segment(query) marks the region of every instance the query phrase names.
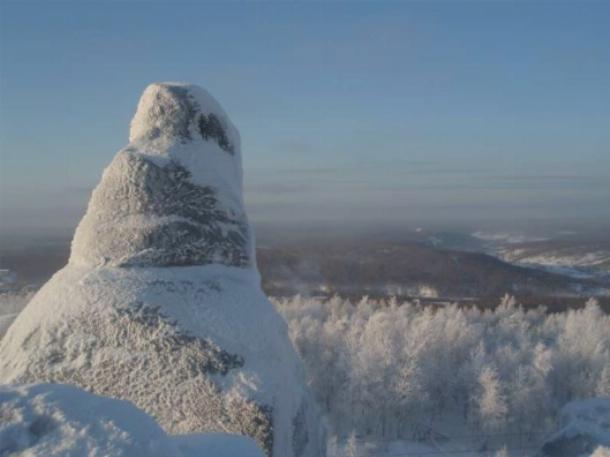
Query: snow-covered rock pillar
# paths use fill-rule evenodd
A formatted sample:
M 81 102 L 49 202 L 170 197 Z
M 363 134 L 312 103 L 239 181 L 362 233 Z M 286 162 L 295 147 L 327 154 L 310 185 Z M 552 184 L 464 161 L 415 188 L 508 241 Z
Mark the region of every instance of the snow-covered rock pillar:
M 243 205 L 240 137 L 221 106 L 205 90 L 192 85 L 165 83 L 148 86 L 143 95 L 131 125 L 130 144 L 117 154 L 94 191 L 86 213 L 75 232 L 69 264 L 53 276 L 17 318 L 0 343 L 0 383 L 55 382 L 73 384 L 97 394 L 128 400 L 156 418 L 169 433 L 220 431 L 251 435 L 268 455 L 276 457 L 318 457 L 324 454 L 324 433 L 305 383 L 302 368 L 287 336 L 286 325 L 261 291 L 252 235 Z
M 163 266 L 219 264 L 240 267 L 255 268 L 252 239 L 243 203 L 240 139 L 238 132 L 220 106 L 209 94 L 199 87 L 179 84 L 153 84 L 145 90 L 131 125 L 130 145 L 120 152 L 104 173 L 101 183 L 94 191 L 88 209 L 75 234 L 70 261 L 77 264 L 131 266 Z

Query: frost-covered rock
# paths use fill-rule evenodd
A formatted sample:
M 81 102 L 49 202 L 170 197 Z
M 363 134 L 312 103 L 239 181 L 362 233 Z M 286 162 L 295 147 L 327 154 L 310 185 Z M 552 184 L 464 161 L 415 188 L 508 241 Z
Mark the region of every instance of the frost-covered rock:
M 301 366 L 288 338 L 285 324 L 261 291 L 252 236 L 243 205 L 240 140 L 237 131 L 214 98 L 198 87 L 173 83 L 150 85 L 143 94 L 131 126 L 130 144 L 117 154 L 94 191 L 85 216 L 77 228 L 68 265 L 51 278 L 13 323 L 0 344 L 0 383 L 59 382 L 73 384 L 102 395 L 129 400 L 154 417 L 169 434 L 214 431 L 251 435 L 268 454 L 282 457 L 323 455 L 323 433 L 305 384 Z
M 560 414 L 561 429 L 550 437 L 544 444 L 542 449 L 544 454 L 554 457 L 575 457 L 583 455 L 591 455 L 597 448 L 602 447 L 599 453 L 603 452 L 603 447 L 610 447 L 610 397 L 605 397 L 571 402 L 563 407 Z
M 243 204 L 240 139 L 237 131 L 217 102 L 201 88 L 176 84 L 153 84 L 145 90 L 131 125 L 130 144 L 118 154 L 103 174 L 102 180 L 93 193 L 86 214 L 75 232 L 70 260 L 72 264 L 127 266 L 175 266 L 217 264 L 241 267 L 254 266 L 253 246 L 249 227 Z
M 128 402 L 97 396 L 69 385 L 38 384 L 18 386 L 0 386 L 0 455 L 22 455 L 46 457 L 101 455 L 120 457 L 263 457 L 262 453 L 251 439 L 236 435 L 223 434 L 172 436 L 166 434 L 153 419 Z

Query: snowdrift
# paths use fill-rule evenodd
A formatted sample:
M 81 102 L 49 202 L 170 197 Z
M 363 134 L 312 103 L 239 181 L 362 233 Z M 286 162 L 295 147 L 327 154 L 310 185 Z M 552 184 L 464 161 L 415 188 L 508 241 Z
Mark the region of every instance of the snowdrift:
M 544 454 L 554 457 L 577 457 L 581 455 L 589 455 L 600 447 L 610 447 L 610 397 L 604 397 L 571 402 L 563 407 L 560 414 L 560 420 L 562 424 L 562 428 L 547 440 L 542 449 Z
M 152 418 L 136 408 L 129 402 L 97 396 L 68 385 L 38 384 L 25 386 L 0 386 L 0 455 L 9 455 L 25 453 L 29 456 L 54 457 L 73 455 L 111 455 L 117 457 L 193 457 L 198 456 L 221 457 L 263 457 L 262 453 L 252 440 L 243 436 L 223 434 L 172 436 L 167 435 Z

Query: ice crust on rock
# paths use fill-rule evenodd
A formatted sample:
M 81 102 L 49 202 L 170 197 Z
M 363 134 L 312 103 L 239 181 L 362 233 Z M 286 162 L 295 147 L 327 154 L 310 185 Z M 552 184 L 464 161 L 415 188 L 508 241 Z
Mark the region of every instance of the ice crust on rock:
M 249 435 L 270 455 L 281 457 L 322 456 L 324 439 L 316 408 L 305 385 L 302 366 L 289 340 L 285 324 L 261 290 L 254 254 L 253 238 L 243 205 L 240 139 L 237 131 L 217 102 L 202 89 L 186 84 L 165 83 L 151 85 L 145 90 L 131 125 L 130 144 L 116 155 L 92 195 L 86 214 L 76 230 L 69 263 L 43 286 L 10 327 L 0 344 L 0 383 L 56 382 L 73 384 L 97 394 L 128 400 L 149 414 L 169 433 L 228 432 Z
M 86 214 L 75 232 L 70 262 L 82 264 L 107 264 L 121 266 L 160 266 L 222 264 L 249 268 L 254 265 L 253 243 L 243 203 L 240 139 L 237 131 L 215 99 L 199 87 L 182 84 L 152 84 L 144 92 L 131 125 L 129 146 L 120 151 L 104 173 L 101 181 L 93 193 Z

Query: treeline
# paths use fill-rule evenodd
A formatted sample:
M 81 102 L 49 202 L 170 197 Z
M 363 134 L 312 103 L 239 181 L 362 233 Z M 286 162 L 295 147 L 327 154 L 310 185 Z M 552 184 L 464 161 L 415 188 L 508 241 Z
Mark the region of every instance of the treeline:
M 336 434 L 345 436 L 352 432 L 373 439 L 412 439 L 438 431 L 457 430 L 448 424 L 461 424 L 463 430 L 473 433 L 529 435 L 530 440 L 535 440 L 555 426 L 556 414 L 561 406 L 573 399 L 610 395 L 610 319 L 592 299 L 580 310 L 549 314 L 542 308 L 527 311 L 518 306 L 511 297 L 506 297 L 492 312 L 451 306 L 435 309 L 392 299 L 379 301 L 363 298 L 358 304 L 338 297 L 325 301 L 297 296 L 290 299 L 275 299 L 275 304 L 288 322 L 291 337 L 306 366 L 312 387 Z

